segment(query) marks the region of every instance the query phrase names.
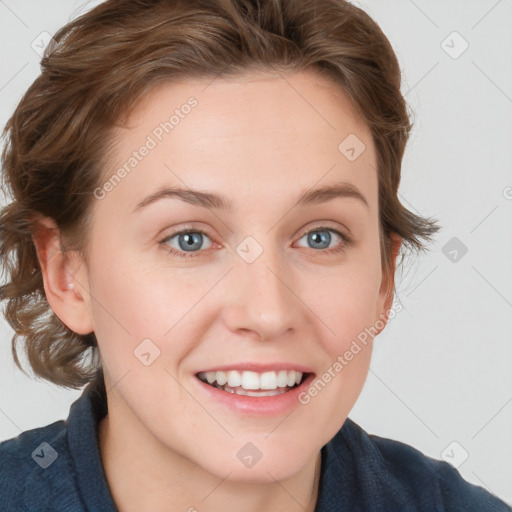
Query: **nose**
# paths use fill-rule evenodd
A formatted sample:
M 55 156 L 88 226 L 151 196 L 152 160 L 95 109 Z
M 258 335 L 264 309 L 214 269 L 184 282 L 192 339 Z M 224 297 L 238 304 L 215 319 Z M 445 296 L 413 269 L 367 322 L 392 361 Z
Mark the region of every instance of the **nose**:
M 300 298 L 299 281 L 293 281 L 293 270 L 285 255 L 280 253 L 276 248 L 266 248 L 251 264 L 242 257 L 236 257 L 233 270 L 229 274 L 222 291 L 223 302 L 222 313 L 227 327 L 233 333 L 245 333 L 250 332 L 263 340 L 275 339 L 286 335 L 288 331 L 299 330 L 300 319 L 306 317 L 303 310 L 304 306 Z

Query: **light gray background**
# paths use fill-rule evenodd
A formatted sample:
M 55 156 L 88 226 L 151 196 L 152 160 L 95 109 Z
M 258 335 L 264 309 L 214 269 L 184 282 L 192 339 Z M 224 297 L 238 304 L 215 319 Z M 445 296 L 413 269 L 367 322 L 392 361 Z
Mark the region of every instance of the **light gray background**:
M 467 452 L 468 458 L 457 468 L 467 481 L 483 486 L 512 505 L 512 89 L 512 0 L 370 0 L 354 2 L 366 10 L 379 24 L 397 52 L 404 74 L 403 91 L 414 113 L 415 125 L 405 157 L 400 195 L 408 209 L 437 218 L 443 227 L 429 253 L 405 261 L 411 267 L 397 276 L 397 298 L 404 308 L 377 339 L 368 380 L 350 416 L 370 433 L 403 441 L 432 457 L 457 462 Z M 24 92 L 39 73 L 39 55 L 30 47 L 43 31 L 51 34 L 77 14 L 100 3 L 67 0 L 29 1 L 0 0 L 0 122 L 3 126 Z M 82 392 L 63 390 L 51 384 L 28 379 L 14 365 L 10 351 L 11 329 L 2 318 L 0 345 L 0 441 L 16 436 L 22 431 L 42 426 L 67 417 L 70 405 Z M 467 247 L 467 254 L 447 255 L 442 250 L 454 236 Z M 460 56 L 465 40 L 470 46 Z

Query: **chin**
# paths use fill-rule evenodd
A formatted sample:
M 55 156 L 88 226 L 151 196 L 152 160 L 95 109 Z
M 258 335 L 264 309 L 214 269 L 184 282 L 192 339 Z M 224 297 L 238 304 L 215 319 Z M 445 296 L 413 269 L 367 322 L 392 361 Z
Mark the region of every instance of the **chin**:
M 291 453 L 267 449 L 267 455 L 263 450 L 259 450 L 253 445 L 248 443 L 234 451 L 234 457 L 225 458 L 227 451 L 223 451 L 225 457 L 219 458 L 212 454 L 208 461 L 203 459 L 200 463 L 206 471 L 230 482 L 254 484 L 273 484 L 277 480 L 281 481 L 290 478 L 303 468 L 308 462 L 304 457 L 304 450 Z

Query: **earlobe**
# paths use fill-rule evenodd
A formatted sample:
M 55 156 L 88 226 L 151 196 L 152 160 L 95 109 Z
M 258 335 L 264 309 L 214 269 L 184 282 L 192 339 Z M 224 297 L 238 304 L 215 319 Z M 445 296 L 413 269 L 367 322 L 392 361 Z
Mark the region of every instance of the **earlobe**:
M 84 264 L 78 259 L 76 253 L 67 251 L 61 246 L 60 237 L 60 231 L 53 220 L 45 217 L 38 220 L 38 230 L 32 235 L 42 273 L 45 295 L 53 311 L 65 325 L 78 334 L 88 334 L 94 330 L 90 313 L 89 293 L 79 284 L 86 282 Z M 79 286 L 84 292 L 79 291 Z

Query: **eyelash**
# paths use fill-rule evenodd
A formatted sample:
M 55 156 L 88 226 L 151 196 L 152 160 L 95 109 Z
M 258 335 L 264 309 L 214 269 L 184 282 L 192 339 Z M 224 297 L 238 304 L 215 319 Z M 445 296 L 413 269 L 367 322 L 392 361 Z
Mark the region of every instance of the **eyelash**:
M 344 250 L 348 247 L 352 245 L 353 241 L 351 238 L 335 229 L 327 226 L 317 226 L 301 233 L 299 240 L 309 233 L 317 231 L 329 231 L 334 233 L 342 239 L 338 247 L 329 249 L 319 250 L 329 256 L 337 254 Z M 175 250 L 165 243 L 178 235 L 182 235 L 192 233 L 198 233 L 209 237 L 208 233 L 198 228 L 188 228 L 176 232 L 164 238 L 160 243 L 169 254 L 184 258 L 188 258 L 197 257 L 201 251 L 184 252 Z

